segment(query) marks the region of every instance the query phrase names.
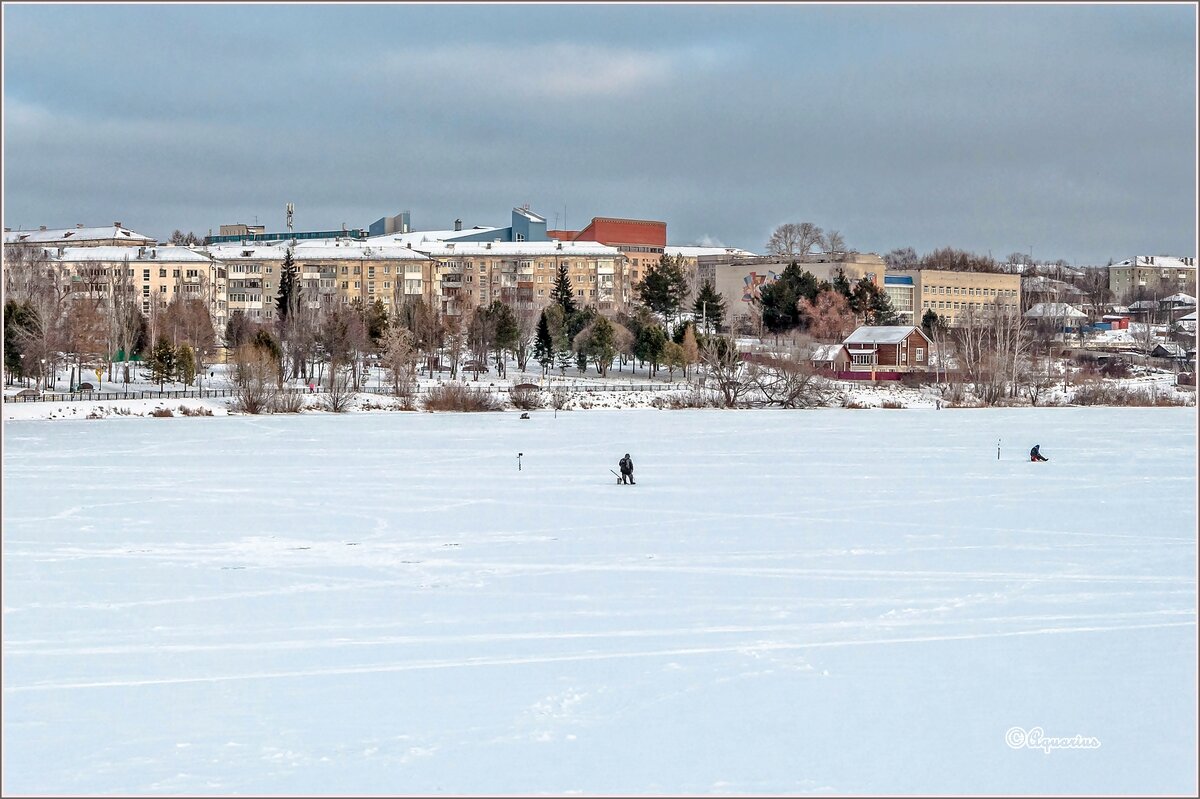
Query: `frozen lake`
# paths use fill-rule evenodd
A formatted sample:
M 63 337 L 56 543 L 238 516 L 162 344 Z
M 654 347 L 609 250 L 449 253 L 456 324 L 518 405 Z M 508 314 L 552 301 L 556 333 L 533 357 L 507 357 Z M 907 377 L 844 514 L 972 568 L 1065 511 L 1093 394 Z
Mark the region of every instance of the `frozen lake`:
M 413 413 L 4 423 L 3 468 L 3 793 L 231 794 L 624 793 L 1194 793 L 1196 789 L 1196 409 L 1055 408 L 1039 410 L 606 411 L 469 415 Z M 1013 748 L 1011 728 L 1095 740 L 1100 748 Z M 610 471 L 625 451 L 635 460 L 637 486 L 617 486 Z M 1027 462 L 1035 442 L 1051 462 Z

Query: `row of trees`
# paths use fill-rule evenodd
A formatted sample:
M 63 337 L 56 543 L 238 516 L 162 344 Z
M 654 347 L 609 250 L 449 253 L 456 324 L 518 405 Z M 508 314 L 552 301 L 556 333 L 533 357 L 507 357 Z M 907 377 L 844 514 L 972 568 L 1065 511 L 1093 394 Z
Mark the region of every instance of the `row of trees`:
M 791 258 L 809 255 L 815 248 L 824 254 L 833 255 L 847 252 L 847 245 L 841 233 L 835 230 L 825 231 L 820 227 L 810 222 L 784 224 L 777 227 L 766 244 L 766 250 L 771 255 Z
M 156 296 L 149 297 L 149 314 L 144 313 L 128 268 L 111 268 L 104 277 L 69 275 L 47 259 L 40 248 L 18 247 L 5 250 L 4 360 L 9 381 L 35 379 L 39 385 L 53 387 L 57 372 L 68 365 L 72 371 L 72 385 L 80 381 L 85 368 L 107 367 L 109 380 L 113 380 L 115 370 L 122 366 L 121 378 L 129 380 L 129 362 L 146 356 L 152 343 L 164 335 L 174 348 L 186 344 L 192 349 L 198 370 L 213 354 L 218 343 L 208 305 L 202 293 L 189 297 L 185 291 L 177 291 L 169 303 Z
M 766 329 L 777 334 L 795 330 L 808 333 L 816 338 L 833 340 L 844 338 L 859 324 L 876 325 L 897 324 L 898 318 L 885 291 L 865 277 L 852 285 L 839 268 L 832 281 L 821 281 L 793 260 L 776 281 L 766 285 L 761 289 L 757 303 Z

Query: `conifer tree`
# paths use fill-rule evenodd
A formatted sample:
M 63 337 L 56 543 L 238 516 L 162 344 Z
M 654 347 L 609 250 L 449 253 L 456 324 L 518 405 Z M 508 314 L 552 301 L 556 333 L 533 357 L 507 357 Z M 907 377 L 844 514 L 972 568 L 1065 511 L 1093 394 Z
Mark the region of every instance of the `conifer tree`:
M 547 313 L 544 309 L 539 317 L 537 328 L 534 352 L 534 357 L 542 367 L 543 375 L 547 373 L 554 360 L 554 344 L 547 319 Z
M 668 321 L 674 320 L 682 306 L 687 293 L 687 281 L 683 271 L 683 256 L 674 257 L 664 254 L 660 258 L 658 263 L 651 266 L 646 272 L 642 280 L 635 286 L 641 302 Z
M 185 386 L 191 384 L 195 378 L 196 372 L 196 363 L 195 354 L 192 348 L 189 344 L 185 343 L 180 345 L 177 351 L 176 356 L 177 363 L 175 369 L 178 378 Z
M 151 372 L 151 379 L 160 384 L 160 392 L 165 381 L 174 379 L 177 359 L 175 349 L 166 337 L 162 336 L 157 339 L 147 363 Z
M 721 328 L 726 310 L 724 300 L 716 291 L 711 281 L 705 280 L 700 288 L 693 306 L 693 314 L 695 319 L 699 320 L 702 332 L 715 331 Z
M 298 269 L 295 265 L 291 248 L 286 249 L 280 273 L 279 291 L 276 298 L 276 305 L 277 317 L 281 326 L 285 323 L 297 304 L 300 287 L 298 280 Z
M 567 319 L 577 312 L 578 308 L 575 300 L 575 296 L 566 262 L 560 262 L 558 266 L 554 285 L 551 291 L 550 299 L 562 307 L 564 314 Z

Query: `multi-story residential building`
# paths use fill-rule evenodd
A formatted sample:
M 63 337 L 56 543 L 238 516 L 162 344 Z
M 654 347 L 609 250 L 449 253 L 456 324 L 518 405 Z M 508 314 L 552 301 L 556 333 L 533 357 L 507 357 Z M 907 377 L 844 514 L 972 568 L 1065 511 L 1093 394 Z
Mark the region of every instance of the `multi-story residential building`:
M 906 276 L 912 279 L 913 324 L 919 324 L 926 310 L 932 310 L 951 326 L 957 325 L 963 313 L 969 308 L 980 311 L 990 307 L 997 301 L 1007 311 L 1018 313 L 1021 309 L 1021 277 L 1017 274 L 936 270 L 900 270 L 889 272 L 889 276 Z
M 757 317 L 757 306 L 762 286 L 776 280 L 793 260 L 819 280 L 832 281 L 840 270 L 852 284 L 864 278 L 882 287 L 886 265 L 878 255 L 869 253 L 800 256 L 793 259 L 777 256 L 761 256 L 747 257 L 722 253 L 697 256 L 697 277 L 699 281 L 710 281 L 725 301 L 727 323 L 735 328 L 749 323 Z
M 1116 301 L 1125 302 L 1141 299 L 1154 299 L 1180 292 L 1196 294 L 1196 266 L 1194 257 L 1148 256 L 1137 256 L 1109 266 L 1109 288 Z
M 46 263 L 55 267 L 69 288 L 72 300 L 88 298 L 103 300 L 118 291 L 130 292 L 139 298 L 141 311 L 149 317 L 162 310 L 176 298 L 202 300 L 209 311 L 217 331 L 224 327 L 228 314 L 226 274 L 222 263 L 200 252 L 180 246 L 83 246 L 79 247 L 41 247 L 39 255 Z
M 357 299 L 368 305 L 380 300 L 387 309 L 398 306 L 408 297 L 419 297 L 431 303 L 436 295 L 435 263 L 427 256 L 409 247 L 377 245 L 350 239 L 300 241 L 291 248 L 303 290 L 303 301 L 313 309 L 333 299 L 347 304 Z M 282 244 L 218 244 L 206 248 L 211 255 L 225 263 L 229 278 L 229 313 L 240 311 L 250 319 L 267 320 L 275 318 L 280 274 L 288 247 Z
M 499 300 L 522 310 L 539 311 L 548 305 L 559 265 L 566 264 L 579 306 L 593 305 L 603 314 L 613 314 L 628 307 L 629 288 L 624 256 L 617 248 L 587 241 L 489 242 L 442 241 L 414 244 L 412 249 L 426 254 L 438 262 L 436 283 L 442 311 L 453 316 L 467 309 Z
M 4 243 L 6 247 L 10 245 L 33 245 L 45 247 L 95 247 L 104 246 L 133 247 L 152 246 L 158 243 L 154 238 L 126 229 L 119 220 L 109 227 L 85 227 L 78 223 L 74 228 L 52 229 L 42 226 L 36 231 L 12 231 L 9 227 L 4 227 Z

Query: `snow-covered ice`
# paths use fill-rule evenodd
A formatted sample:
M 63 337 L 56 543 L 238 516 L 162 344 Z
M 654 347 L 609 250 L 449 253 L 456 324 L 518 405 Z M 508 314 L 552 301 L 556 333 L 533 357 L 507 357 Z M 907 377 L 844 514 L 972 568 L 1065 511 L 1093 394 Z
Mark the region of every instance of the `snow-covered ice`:
M 3 470 L 3 793 L 229 794 L 628 793 L 1196 793 L 1196 419 L 1195 408 L 998 410 L 631 411 L 461 415 L 420 413 L 5 422 Z M 1098 741 L 1100 748 L 1014 748 L 1005 742 L 1012 727 Z M 618 486 L 609 471 L 625 451 L 635 460 L 637 486 Z M 1051 462 L 1027 462 L 1036 442 Z

